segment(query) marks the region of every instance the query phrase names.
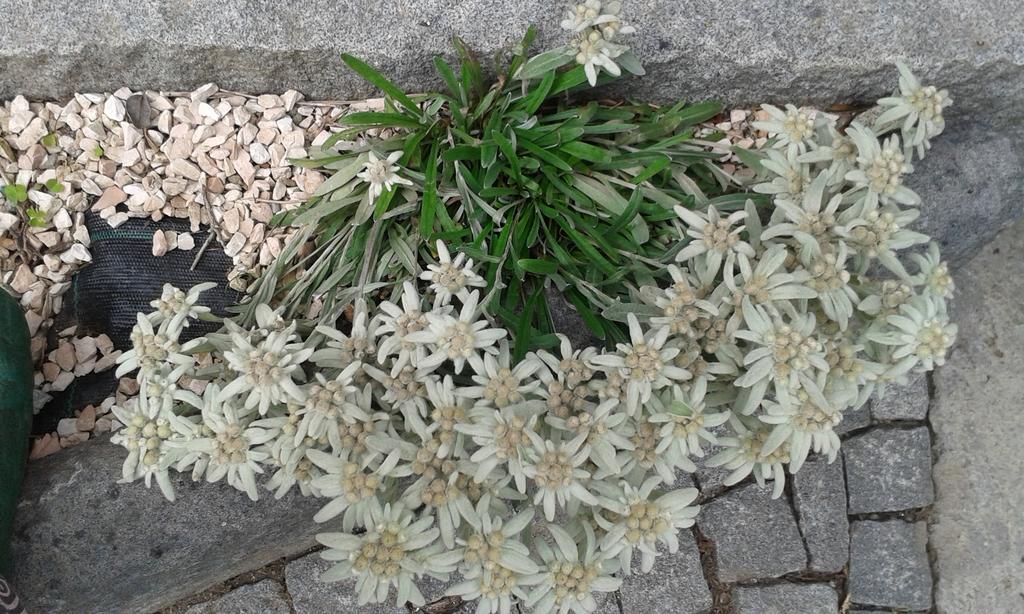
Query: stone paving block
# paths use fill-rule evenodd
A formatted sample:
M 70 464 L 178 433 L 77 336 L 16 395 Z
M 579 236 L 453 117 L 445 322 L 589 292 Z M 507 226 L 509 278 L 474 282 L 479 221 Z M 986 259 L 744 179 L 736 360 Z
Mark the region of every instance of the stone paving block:
M 625 578 L 620 591 L 623 613 L 648 613 L 671 612 L 678 614 L 695 614 L 711 607 L 713 602 L 709 587 L 703 575 L 697 543 L 691 531 L 685 528 L 679 532 L 679 550 L 674 554 L 668 553 L 664 546 L 659 544 L 659 555 L 651 572 L 644 574 L 639 572 L 639 556 L 635 556 L 633 563 L 634 574 Z
M 905 385 L 891 385 L 886 387 L 884 397 L 874 396 L 871 402 L 871 411 L 875 420 L 880 421 L 911 420 L 923 420 L 927 417 L 930 400 L 927 377 L 924 373 L 910 374 L 910 381 Z
M 704 505 L 698 518 L 698 525 L 703 533 L 715 543 L 718 577 L 723 583 L 776 577 L 804 569 L 807 563 L 806 551 L 799 532 L 794 513 L 785 497 L 770 499 L 771 487 L 762 488 L 753 484 L 737 488 Z
M 851 431 L 863 428 L 868 426 L 872 423 L 871 414 L 871 401 L 869 401 L 857 409 L 849 409 L 843 412 L 843 416 L 841 422 L 835 426 L 834 431 L 839 435 L 843 435 Z
M 933 372 L 934 397 L 930 415 L 938 457 L 934 470 L 936 500 L 929 519 L 930 547 L 934 557 L 936 574 L 935 607 L 941 613 L 980 612 L 995 614 L 1024 611 L 1024 521 L 1024 490 L 1021 486 L 1024 464 L 1021 443 L 1024 439 L 1024 421 L 1021 416 L 1024 382 L 1020 369 L 1024 361 L 1024 331 L 1021 302 L 1024 285 L 1024 223 L 1017 223 L 991 244 L 956 278 L 958 290 L 951 317 L 960 327 L 957 343 L 945 366 Z
M 806 584 L 784 583 L 770 586 L 737 586 L 732 589 L 732 603 L 736 614 L 836 614 L 838 610 L 838 596 L 836 591 L 830 584 Z
M 314 534 L 321 529 L 312 519 L 323 500 L 298 496 L 297 492 L 276 501 L 268 491 L 257 503 L 225 483 L 192 482 L 190 475 L 171 472 L 178 500 L 168 503 L 157 488 L 147 489 L 142 483 L 118 484 L 125 450 L 101 437 L 29 464 L 16 517 L 12 549 L 15 568 L 11 579 L 32 612 L 154 612 L 218 583 L 283 557 L 305 552 L 315 544 Z
M 912 610 L 929 610 L 932 605 L 932 578 L 926 549 L 927 530 L 925 521 L 910 523 L 900 520 L 883 521 L 854 521 L 851 528 L 851 560 L 848 587 L 851 602 L 861 605 Z
M 318 579 L 333 563 L 322 559 L 319 553 L 311 553 L 288 563 L 285 569 L 285 580 L 288 592 L 291 596 L 295 614 L 321 614 L 327 612 L 371 614 L 408 614 L 409 610 L 404 606 L 396 606 L 394 588 L 390 593 L 388 601 L 382 604 L 369 604 L 358 606 L 354 580 L 327 583 Z M 428 603 L 443 597 L 444 591 L 453 582 L 444 582 L 431 578 L 422 578 L 417 584 Z M 469 612 L 474 610 L 465 604 L 453 612 Z
M 809 553 L 809 570 L 831 573 L 840 571 L 846 564 L 849 558 L 849 526 L 847 518 L 847 498 L 843 468 L 843 461 L 841 456 L 830 464 L 825 457 L 815 456 L 806 462 L 792 478 L 795 505 L 800 528 Z
M 931 476 L 932 462 L 929 430 L 924 426 L 910 429 L 879 427 L 851 438 L 842 444 L 842 452 L 844 456 L 849 503 L 848 510 L 850 514 L 856 514 L 895 511 L 923 507 L 931 504 L 934 499 L 934 489 Z
M 185 610 L 185 614 L 291 614 L 291 609 L 282 595 L 282 588 L 275 580 L 266 579 L 254 584 L 241 586 L 213 600 L 191 606 Z

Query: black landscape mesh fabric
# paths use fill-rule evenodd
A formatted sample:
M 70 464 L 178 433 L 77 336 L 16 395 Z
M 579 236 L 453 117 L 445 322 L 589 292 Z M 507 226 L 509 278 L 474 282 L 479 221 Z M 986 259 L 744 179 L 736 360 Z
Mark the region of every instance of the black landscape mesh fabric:
M 216 282 L 218 286 L 204 293 L 200 302 L 219 315 L 227 315 L 227 308 L 237 303 L 242 295 L 228 287 L 226 277 L 233 264 L 217 240 L 211 241 L 193 271 L 189 268 L 208 236 L 208 228 L 193 233 L 195 248 L 189 251 L 173 250 L 160 257 L 152 256 L 152 238 L 155 230 L 189 232 L 188 220 L 166 218 L 156 223 L 148 219 L 133 219 L 114 229 L 97 215 L 90 212 L 85 219 L 91 240 L 92 262 L 78 273 L 64 296 L 64 306 L 51 331 L 51 350 L 58 332 L 77 325 L 77 336 L 107 334 L 119 350 L 131 349 L 130 335 L 138 312 L 151 312 L 150 302 L 159 297 L 166 282 L 185 290 L 199 283 Z M 33 430 L 37 433 L 52 432 L 61 418 L 69 417 L 86 405 L 99 403 L 114 392 L 117 383 L 112 369 L 78 378 L 64 391 L 53 394 L 53 398 L 34 419 Z M 181 342 L 218 329 L 216 323 L 196 322 L 184 331 Z

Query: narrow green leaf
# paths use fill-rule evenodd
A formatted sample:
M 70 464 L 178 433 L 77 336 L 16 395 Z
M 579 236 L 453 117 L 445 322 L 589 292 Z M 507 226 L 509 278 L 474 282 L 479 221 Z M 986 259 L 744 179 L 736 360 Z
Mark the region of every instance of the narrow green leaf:
M 516 76 L 516 78 L 523 80 L 535 79 L 543 76 L 548 73 L 552 73 L 557 69 L 573 61 L 574 57 L 568 47 L 563 46 L 537 55 L 528 60 Z
M 420 122 L 401 113 L 391 113 L 368 111 L 366 112 L 358 112 L 343 116 L 338 121 L 340 124 L 353 126 L 369 126 L 373 127 L 380 126 L 406 128 L 416 129 L 423 126 Z
M 434 141 L 426 163 L 424 185 L 420 215 L 420 235 L 427 241 L 432 235 L 437 206 L 437 169 L 439 142 Z
M 391 98 L 399 103 L 415 116 L 420 116 L 420 111 L 417 104 L 407 95 L 391 82 L 365 62 L 349 54 L 342 54 L 342 60 L 354 71 L 366 80 L 381 90 Z
M 610 161 L 611 157 L 609 150 L 578 141 L 563 144 L 560 148 L 562 152 L 580 159 L 598 163 Z
M 540 275 L 548 275 L 554 273 L 558 270 L 558 264 L 553 261 L 545 259 L 521 259 L 517 261 L 519 267 L 528 272 Z

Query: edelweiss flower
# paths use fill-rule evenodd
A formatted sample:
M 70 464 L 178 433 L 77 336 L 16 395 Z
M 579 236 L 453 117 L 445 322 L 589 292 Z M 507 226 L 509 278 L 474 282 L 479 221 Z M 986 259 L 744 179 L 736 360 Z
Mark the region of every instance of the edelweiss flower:
M 846 174 L 856 166 L 857 149 L 852 139 L 837 131 L 834 120 L 828 122 L 819 141 L 810 143 L 811 150 L 796 157 L 798 163 L 813 163 L 828 162 L 829 166 L 820 173 L 825 176 L 829 186 L 835 186 L 843 183 Z
M 436 541 L 440 530 L 431 527 L 435 519 L 428 514 L 414 521 L 415 515 L 400 504 L 386 504 L 371 514 L 371 522 L 363 535 L 343 533 L 318 533 L 315 539 L 329 548 L 320 554 L 327 561 L 341 561 L 327 570 L 320 579 L 329 582 L 355 577 L 358 605 L 385 602 L 392 585 L 397 589 L 396 606 L 403 607 L 406 602 L 421 606 L 426 602 L 414 581 L 424 574 L 444 580 L 455 569 L 461 553 L 457 551 L 444 552 Z
M 306 453 L 309 460 L 325 472 L 313 482 L 323 496 L 332 499 L 314 515 L 315 522 L 322 523 L 344 513 L 342 528 L 345 532 L 351 531 L 356 527 L 367 528 L 372 526 L 374 512 L 379 511 L 380 505 L 378 496 L 384 489 L 382 474 L 386 474 L 388 468 L 378 469 L 370 469 L 367 464 L 350 460 L 347 453 L 337 456 L 310 448 Z
M 890 377 L 901 375 L 918 366 L 925 370 L 931 370 L 944 364 L 947 351 L 954 343 L 958 326 L 950 323 L 944 308 L 944 301 L 940 298 L 930 295 L 920 295 L 900 307 L 900 314 L 887 316 L 886 321 L 891 327 L 888 332 L 868 333 L 868 338 L 874 342 L 895 347 L 893 358 L 899 361 L 892 368 Z
M 485 354 L 482 361 L 483 369 L 477 370 L 471 379 L 478 385 L 458 388 L 456 395 L 475 400 L 478 405 L 492 406 L 500 409 L 510 405 L 521 403 L 527 394 L 531 393 L 539 387 L 540 382 L 530 377 L 538 370 L 544 368 L 544 364 L 535 356 L 529 356 L 513 366 L 508 344 L 504 339 L 499 344 L 499 351 L 497 355 Z
M 805 189 L 811 184 L 810 171 L 810 165 L 800 161 L 796 150 L 789 150 L 785 153 L 778 150 L 771 149 L 764 152 L 766 157 L 761 162 L 765 169 L 769 170 L 775 176 L 768 181 L 754 185 L 753 190 L 758 193 L 771 194 L 778 198 L 792 202 L 800 202 Z
M 580 468 L 589 455 L 589 449 L 584 443 L 587 436 L 581 435 L 571 440 L 558 445 L 551 441 L 543 439 L 533 431 L 526 430 L 526 434 L 533 446 L 529 451 L 529 462 L 524 465 L 524 473 L 533 481 L 537 488 L 534 498 L 534 505 L 543 505 L 545 516 L 548 521 L 554 520 L 556 506 L 564 508 L 574 499 L 595 506 L 597 501 L 581 482 L 590 477 L 590 473 Z
M 207 282 L 192 287 L 187 294 L 170 284 L 164 284 L 160 298 L 153 301 L 149 304 L 156 310 L 148 316 L 154 325 L 164 321 L 169 321 L 169 329 L 174 330 L 189 326 L 189 319 L 197 319 L 202 315 L 210 312 L 210 308 L 196 304 L 201 293 L 217 286 L 215 282 Z
M 601 550 L 609 557 L 619 556 L 619 569 L 626 574 L 632 574 L 632 559 L 634 550 L 639 550 L 642 556 L 641 571 L 645 573 L 652 571 L 657 554 L 657 542 L 661 541 L 667 546 L 670 553 L 678 552 L 678 531 L 694 525 L 700 506 L 689 506 L 699 494 L 696 488 L 687 488 L 670 491 L 651 501 L 651 494 L 662 481 L 658 476 L 651 476 L 637 489 L 622 480 L 616 486 L 603 481 L 600 485 L 601 493 L 598 499 L 600 506 L 614 515 L 614 520 L 607 519 L 601 512 L 594 515 L 595 521 L 606 532 L 600 543 Z
M 763 242 L 780 237 L 789 237 L 796 240 L 800 249 L 800 255 L 820 253 L 828 248 L 837 237 L 834 231 L 837 224 L 837 211 L 842 200 L 842 194 L 837 194 L 828 199 L 826 191 L 828 177 L 826 173 L 821 173 L 812 181 L 803 194 L 800 205 L 781 197 L 774 200 L 775 209 L 781 213 L 786 221 L 773 222 L 760 235 Z
M 575 52 L 575 61 L 584 67 L 584 71 L 591 86 L 596 86 L 598 72 L 602 69 L 616 77 L 621 75 L 621 70 L 614 60 L 626 51 L 627 47 L 613 43 L 606 39 L 599 30 L 585 30 L 571 42 L 570 46 Z
M 272 403 L 305 402 L 305 395 L 295 382 L 295 377 L 304 375 L 300 367 L 314 352 L 313 348 L 303 348 L 301 343 L 296 343 L 295 327 L 297 323 L 293 322 L 284 330 L 270 332 L 264 339 L 253 344 L 243 335 L 233 331 L 230 335 L 234 347 L 224 352 L 225 361 L 238 376 L 223 388 L 222 395 L 229 397 L 237 395 L 245 397 L 244 409 L 258 408 L 260 415 L 265 415 Z
M 718 306 L 705 298 L 706 294 L 702 285 L 689 271 L 684 271 L 674 264 L 666 267 L 674 283 L 653 298 L 653 304 L 662 310 L 663 315 L 651 317 L 650 322 L 653 326 L 667 326 L 671 334 L 687 333 L 691 331 L 695 322 L 708 315 L 718 315 Z
M 943 110 L 952 103 L 946 90 L 940 90 L 932 86 L 922 86 L 920 82 L 903 62 L 897 61 L 896 65 L 900 73 L 899 86 L 900 96 L 886 97 L 878 100 L 878 105 L 886 109 L 876 120 L 876 126 L 881 132 L 900 124 L 903 137 L 909 146 L 917 147 L 919 156 L 923 156 L 925 151 L 930 147 L 930 139 L 941 134 L 945 127 Z
M 377 335 L 376 326 L 378 322 L 369 318 L 365 300 L 360 299 L 355 302 L 351 332 L 347 335 L 333 327 L 321 325 L 316 328 L 317 332 L 329 338 L 325 347 L 317 350 L 310 356 L 311 360 L 321 367 L 344 369 L 354 362 L 371 363 L 376 359 L 378 352 L 374 339 Z
M 893 206 L 882 208 L 871 208 L 857 215 L 853 209 L 844 212 L 843 217 L 846 223 L 840 234 L 855 251 L 856 272 L 863 274 L 875 258 L 891 271 L 906 280 L 909 276 L 895 252 L 917 244 L 927 242 L 928 236 L 908 230 L 906 226 L 918 217 L 919 212 L 913 209 L 901 210 Z
M 847 249 L 844 242 L 839 241 L 835 251 L 814 256 L 810 254 L 803 260 L 804 267 L 809 274 L 806 283 L 809 289 L 816 293 L 816 297 L 823 311 L 828 318 L 838 323 L 841 330 L 845 330 L 854 314 L 854 302 L 858 300 L 857 293 L 849 286 L 850 274 L 846 269 Z
M 616 34 L 630 34 L 636 31 L 633 27 L 622 23 L 619 15 L 621 8 L 621 3 L 615 0 L 604 2 L 600 0 L 587 0 L 570 9 L 566 18 L 560 24 L 563 29 L 572 32 L 580 32 L 589 27 L 598 27 L 604 37 L 610 41 Z
M 682 206 L 677 206 L 673 209 L 688 227 L 686 234 L 692 239 L 676 256 L 676 262 L 692 260 L 702 256 L 709 273 L 714 276 L 720 269 L 724 260 L 726 274 L 732 274 L 736 255 L 743 254 L 754 258 L 755 253 L 752 247 L 740 238 L 740 234 L 746 227 L 742 224 L 734 226 L 746 218 L 746 211 L 736 211 L 723 219 L 713 205 L 709 205 L 706 212 L 700 213 L 688 209 Z
M 772 498 L 778 498 L 783 492 L 785 481 L 785 465 L 789 463 L 790 453 L 788 442 L 783 442 L 770 452 L 765 451 L 765 444 L 771 432 L 771 426 L 752 423 L 748 426 L 741 417 L 733 416 L 731 422 L 738 436 L 719 438 L 719 444 L 725 448 L 708 459 L 705 463 L 710 467 L 721 466 L 733 472 L 722 481 L 727 486 L 738 483 L 752 473 L 759 485 L 763 487 L 767 480 L 774 480 Z
M 357 391 L 357 387 L 353 385 L 353 377 L 359 367 L 359 363 L 352 363 L 333 379 L 328 381 L 321 373 L 315 373 L 315 381 L 305 388 L 305 400 L 295 414 L 301 417 L 293 440 L 297 444 L 307 437 L 315 439 L 327 438 L 334 450 L 338 452 L 343 449 L 339 430 L 343 423 L 352 423 L 371 420 L 370 414 L 351 400 L 348 396 Z
M 674 466 L 691 473 L 697 469 L 690 456 L 703 457 L 702 440 L 713 445 L 717 443 L 717 438 L 707 429 L 722 425 L 729 419 L 729 412 L 705 413 L 705 398 L 707 391 L 707 380 L 702 378 L 696 381 L 687 394 L 678 385 L 665 389 L 651 398 L 651 415 L 648 422 L 662 425 L 658 433 L 659 439 L 655 452 L 659 455 L 663 454 Z
M 854 121 L 847 130 L 847 134 L 852 138 L 858 150 L 857 169 L 847 172 L 846 179 L 851 182 L 859 189 L 867 189 L 867 207 L 874 208 L 880 200 L 883 204 L 894 202 L 906 205 L 917 205 L 920 201 L 918 195 L 902 184 L 903 176 L 911 172 L 912 168 L 903 153 L 897 136 L 890 136 L 882 145 L 872 130 Z
M 555 374 L 555 378 L 563 382 L 570 388 L 585 385 L 590 381 L 594 374 L 593 366 L 591 362 L 597 351 L 594 347 L 589 346 L 581 350 L 574 350 L 568 337 L 560 333 L 556 333 L 559 342 L 560 358 L 545 350 L 539 350 L 535 355 Z
M 357 174 L 360 179 L 369 184 L 368 193 L 371 200 L 375 199 L 380 196 L 385 189 L 391 190 L 395 185 L 412 185 L 411 181 L 398 175 L 400 168 L 396 163 L 403 155 L 402 151 L 393 152 L 383 159 L 377 157 L 375 152 L 369 151 L 364 170 Z
M 168 363 L 189 368 L 194 364 L 194 358 L 181 352 L 182 348 L 178 343 L 179 328 L 169 328 L 170 321 L 163 322 L 158 330 L 154 330 L 152 321 L 141 313 L 137 315 L 137 323 L 130 335 L 133 347 L 119 356 L 117 361 L 120 365 L 114 375 L 119 378 L 138 368 L 142 374 L 153 372 L 163 365 Z
M 420 275 L 420 279 L 430 282 L 430 289 L 435 293 L 442 304 L 447 304 L 454 295 L 464 302 L 468 300 L 472 287 L 486 287 L 486 281 L 473 271 L 473 259 L 467 259 L 463 253 L 459 253 L 453 261 L 448 250 L 442 241 L 438 240 L 436 244 L 438 253 L 438 264 L 427 265 L 427 270 Z
M 424 374 L 419 374 L 414 366 L 407 364 L 403 366 L 396 360 L 389 373 L 368 365 L 363 365 L 363 371 L 379 384 L 383 391 L 381 395 L 375 386 L 374 393 L 379 394 L 382 402 L 401 411 L 404 415 L 408 412 L 413 412 L 418 414 L 422 417 L 426 416 L 428 406 L 427 401 L 427 390 L 426 383 L 436 381 L 436 375 L 428 373 Z
M 526 432 L 536 432 L 540 408 L 530 403 L 506 406 L 498 410 L 483 406 L 478 406 L 469 411 L 470 423 L 455 425 L 458 431 L 470 436 L 478 448 L 469 459 L 477 467 L 472 478 L 477 482 L 484 482 L 498 466 L 505 465 L 509 474 L 513 478 L 520 493 L 526 493 L 526 476 L 523 469 L 523 463 L 526 452 L 531 443 Z
M 821 344 L 815 336 L 815 320 L 813 315 L 793 313 L 787 321 L 776 315 L 771 316 L 748 302 L 744 309 L 747 330 L 737 331 L 736 337 L 747 340 L 756 346 L 744 356 L 744 365 L 747 371 L 734 382 L 737 387 L 746 388 L 744 400 L 737 405 L 736 410 L 742 414 L 750 414 L 760 405 L 770 384 L 774 384 L 774 389 L 777 401 L 788 404 L 790 391 L 801 387 L 815 389 L 814 380 L 811 376 L 816 368 L 826 372 L 830 369 L 825 361 Z
M 550 414 L 545 419 L 548 424 L 558 430 L 568 432 L 571 437 L 584 436 L 589 450 L 588 459 L 601 469 L 602 473 L 617 474 L 621 471 L 616 455 L 619 450 L 631 450 L 633 446 L 629 439 L 619 432 L 619 426 L 627 420 L 627 413 L 615 411 L 620 405 L 618 399 L 609 399 L 595 406 L 590 405 L 579 412 L 564 419 Z
M 756 259 L 756 266 L 752 266 L 750 258 L 741 254 L 738 259 L 739 275 L 725 275 L 723 285 L 716 289 L 715 294 L 723 294 L 723 290 L 729 291 L 721 299 L 722 303 L 733 306 L 728 326 L 728 331 L 734 331 L 743 323 L 745 315 L 744 306 L 745 302 L 758 306 L 766 307 L 792 300 L 816 298 L 817 292 L 806 285 L 808 274 L 803 271 L 788 272 L 785 265 L 790 252 L 782 245 L 772 245 Z
M 303 443 L 296 446 L 288 437 L 277 436 L 265 448 L 269 455 L 268 464 L 279 467 L 268 480 L 265 486 L 269 491 L 274 492 L 275 499 L 279 499 L 286 495 L 297 484 L 302 496 L 313 496 L 320 497 L 324 496 L 314 482 L 323 473 L 305 454 L 312 449 Z M 260 426 L 261 420 L 253 421 L 253 426 Z
M 148 489 L 154 477 L 167 501 L 174 501 L 175 495 L 167 470 L 185 454 L 181 444 L 188 440 L 195 427 L 193 423 L 168 411 L 161 410 L 161 403 L 154 403 L 144 393 L 122 405 L 114 405 L 111 410 L 124 427 L 111 436 L 111 442 L 124 447 L 129 453 L 122 466 L 122 478 L 118 483 L 127 483 L 143 478 Z
M 756 121 L 751 124 L 756 129 L 763 130 L 775 137 L 774 147 L 792 149 L 801 153 L 805 152 L 808 146 L 814 139 L 816 123 L 814 113 L 810 111 L 804 111 L 791 104 L 787 104 L 785 111 L 769 104 L 765 104 L 761 107 L 770 115 L 771 119 L 766 121 Z
M 942 262 L 937 243 L 931 242 L 926 254 L 912 254 L 911 258 L 918 264 L 919 272 L 913 279 L 915 284 L 923 284 L 926 292 L 930 292 L 941 298 L 948 299 L 952 298 L 955 287 L 946 262 Z
M 765 403 L 766 413 L 760 417 L 761 421 L 775 426 L 768 438 L 763 442 L 762 454 L 772 454 L 782 443 L 789 443 L 789 471 L 795 474 L 802 466 L 810 451 L 828 456 L 829 462 L 833 462 L 839 450 L 840 439 L 833 429 L 843 418 L 838 406 L 830 401 L 823 405 L 804 389 L 793 392 L 793 402 L 787 405 L 780 404 L 769 401 Z M 819 389 L 825 389 L 825 374 L 820 374 L 818 384 Z
M 466 601 L 480 599 L 476 612 L 483 614 L 500 612 L 504 614 L 510 614 L 515 599 L 525 601 L 528 596 L 523 587 L 531 585 L 527 576 L 535 576 L 540 569 L 530 557 L 530 550 L 516 538 L 528 526 L 534 515 L 533 509 L 528 509 L 505 521 L 500 517 L 493 517 L 488 509 L 489 502 L 485 500 L 478 504 L 474 514 L 468 520 L 472 530 L 467 538 L 458 538 L 457 543 L 462 549 L 462 558 L 465 568 L 463 572 L 464 581 L 448 589 L 446 594 L 460 596 Z
M 233 405 L 232 395 L 226 394 L 215 384 L 211 383 L 206 388 L 203 399 L 202 417 L 203 421 L 203 436 L 187 441 L 188 452 L 178 463 L 179 470 L 194 463 L 193 478 L 204 475 L 208 482 L 216 482 L 226 477 L 228 484 L 244 492 L 254 501 L 258 499 L 255 475 L 263 473 L 260 463 L 268 459 L 269 453 L 255 449 L 272 438 L 273 432 L 252 425 Z
M 670 348 L 665 345 L 669 334 L 668 327 L 660 327 L 651 330 L 645 335 L 640 327 L 639 322 L 632 313 L 627 316 L 631 340 L 630 344 L 617 344 L 618 354 L 609 354 L 599 355 L 592 359 L 594 364 L 604 366 L 618 371 L 626 381 L 626 408 L 630 416 L 636 415 L 641 405 L 649 400 L 652 391 L 689 378 L 690 373 L 673 365 L 671 361 L 679 352 L 678 348 Z
M 583 523 L 584 538 L 579 546 L 571 535 L 562 528 L 550 524 L 546 527 L 554 542 L 554 549 L 545 540 L 536 540 L 536 550 L 543 559 L 544 567 L 531 582 L 536 581 L 537 585 L 530 593 L 525 603 L 526 607 L 537 613 L 588 614 L 596 611 L 597 605 L 593 592 L 613 592 L 621 586 L 622 580 L 611 575 L 615 570 L 615 564 L 606 559 L 604 553 L 598 550 L 597 540 L 589 523 Z
M 506 336 L 507 330 L 498 328 L 489 328 L 490 324 L 486 319 L 479 319 L 478 309 L 479 291 L 474 291 L 468 297 L 462 308 L 458 319 L 450 315 L 432 312 L 427 314 L 429 329 L 408 334 L 405 339 L 412 342 L 427 344 L 430 354 L 419 363 L 418 367 L 423 371 L 431 371 L 447 360 L 452 361 L 455 373 L 460 373 L 468 361 L 477 372 L 484 371 L 484 365 L 477 351 L 481 350 L 486 354 L 495 354 L 499 351 L 494 347 L 495 343 Z
M 377 362 L 383 364 L 386 358 L 394 354 L 399 354 L 393 367 L 400 368 L 411 362 L 415 365 L 423 356 L 422 347 L 405 339 L 407 334 L 425 329 L 429 323 L 421 309 L 421 299 L 414 285 L 407 281 L 403 284 L 403 291 L 401 299 L 401 307 L 389 301 L 383 301 L 378 306 L 380 313 L 375 317 L 380 321 L 373 331 L 382 339 L 377 346 Z

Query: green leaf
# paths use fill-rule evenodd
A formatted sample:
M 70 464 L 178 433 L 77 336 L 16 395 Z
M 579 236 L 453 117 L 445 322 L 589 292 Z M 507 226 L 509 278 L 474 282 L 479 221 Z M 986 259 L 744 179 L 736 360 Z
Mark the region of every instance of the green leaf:
M 60 181 L 55 178 L 51 178 L 45 182 L 46 189 L 53 193 L 61 193 L 64 189 L 64 185 Z
M 49 148 L 53 148 L 57 147 L 58 143 L 58 138 L 56 133 L 50 132 L 42 137 L 40 141 L 44 147 Z
M 679 122 L 677 127 L 689 126 L 698 124 L 712 118 L 722 112 L 723 107 L 720 103 L 714 102 L 705 102 L 689 106 L 674 115 L 674 119 Z
M 589 239 L 580 233 L 565 219 L 561 217 L 556 217 L 555 220 L 565 233 L 576 245 L 579 250 L 592 261 L 592 263 L 607 274 L 613 274 L 617 271 L 612 264 L 594 248 Z
M 763 164 L 764 156 L 758 152 L 745 148 L 737 146 L 733 146 L 731 150 L 743 164 L 752 169 L 759 175 L 765 172 Z
M 18 184 L 6 184 L 3 189 L 3 193 L 7 199 L 15 203 L 23 203 L 28 199 L 27 186 Z
M 649 179 L 662 171 L 669 166 L 672 160 L 666 155 L 660 155 L 655 157 L 653 161 L 639 174 L 630 181 L 635 184 L 639 184 Z
M 645 75 L 646 73 L 639 60 L 631 50 L 626 50 L 615 59 L 615 63 L 622 69 L 634 75 L 641 76 Z
M 42 228 L 46 226 L 46 213 L 37 208 L 33 207 L 26 210 L 29 226 L 37 228 Z
M 437 170 L 439 142 L 435 141 L 432 146 L 427 162 L 425 170 L 424 190 L 420 214 L 420 234 L 426 241 L 432 234 L 438 201 L 437 192 Z
M 342 54 L 342 59 L 349 67 L 363 78 L 381 90 L 392 99 L 399 103 L 415 116 L 420 116 L 420 111 L 416 103 L 396 86 L 369 65 L 361 60 L 348 54 Z
M 545 259 L 521 259 L 517 261 L 518 266 L 527 272 L 542 275 L 548 275 L 557 272 L 558 268 L 558 264 L 553 261 Z
M 564 46 L 536 55 L 528 60 L 516 76 L 519 80 L 526 80 L 538 78 L 554 72 L 557 69 L 573 61 L 574 57 L 569 48 Z
M 490 138 L 495 141 L 511 168 L 513 176 L 517 179 L 521 177 L 520 167 L 518 158 L 516 154 L 515 147 L 511 141 L 500 132 L 491 130 Z
M 598 163 L 610 161 L 611 157 L 609 150 L 578 141 L 564 143 L 561 147 L 561 151 L 567 154 L 580 159 Z
M 538 158 L 542 161 L 547 163 L 565 172 L 572 172 L 573 168 L 570 164 L 552 152 L 544 149 L 525 138 L 518 139 L 519 145 Z
M 369 111 L 365 112 L 358 112 L 343 116 L 338 120 L 340 124 L 354 126 L 369 126 L 373 127 L 380 126 L 406 128 L 415 129 L 423 127 L 420 122 L 405 115 L 400 113 L 391 113 Z
M 350 163 L 337 170 L 334 174 L 322 183 L 318 187 L 314 192 L 313 196 L 324 196 L 346 185 L 350 181 L 364 168 L 367 157 L 366 154 L 362 154 L 352 159 Z
M 450 93 L 454 97 L 464 106 L 468 106 L 468 101 L 466 93 L 451 67 L 439 55 L 434 58 L 435 67 L 438 73 L 444 81 Z
M 521 102 L 522 107 L 524 112 L 530 115 L 534 114 L 540 107 L 546 99 L 554 83 L 555 77 L 554 71 L 550 71 L 544 75 L 540 83 L 535 87 L 531 91 Z

